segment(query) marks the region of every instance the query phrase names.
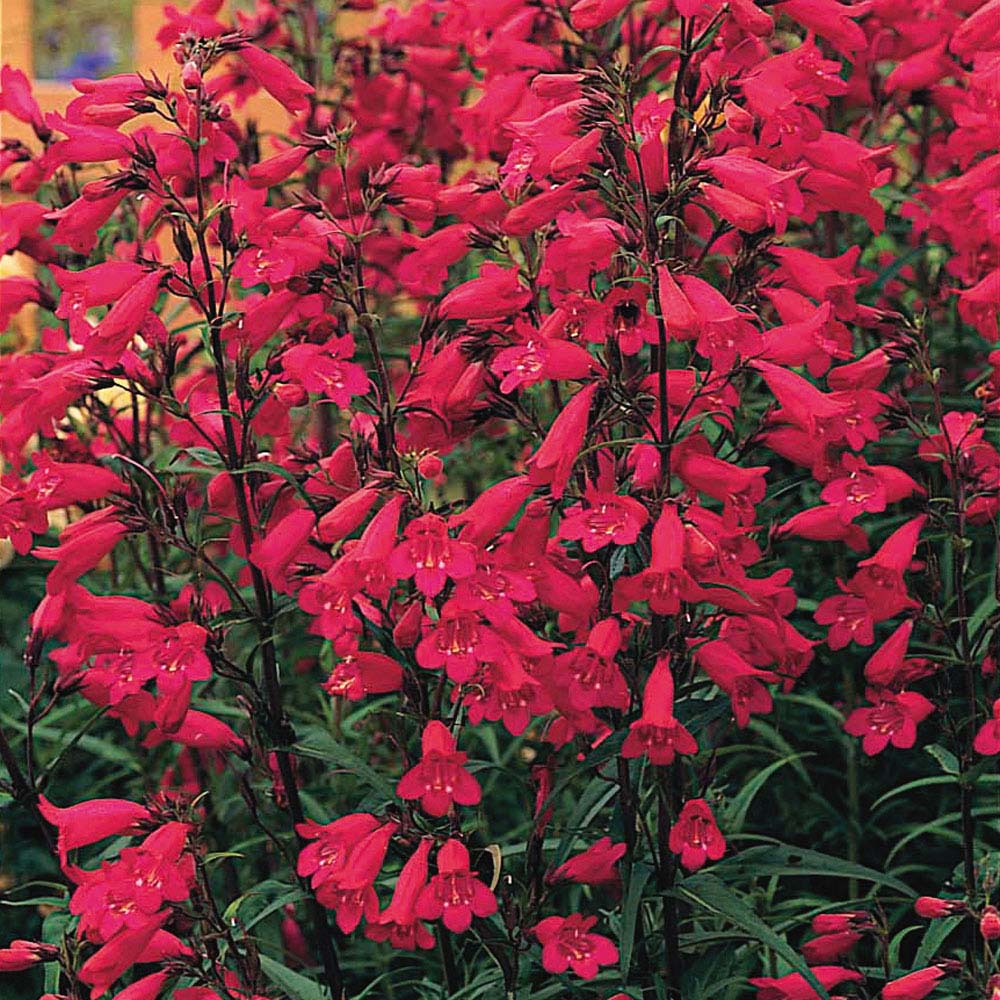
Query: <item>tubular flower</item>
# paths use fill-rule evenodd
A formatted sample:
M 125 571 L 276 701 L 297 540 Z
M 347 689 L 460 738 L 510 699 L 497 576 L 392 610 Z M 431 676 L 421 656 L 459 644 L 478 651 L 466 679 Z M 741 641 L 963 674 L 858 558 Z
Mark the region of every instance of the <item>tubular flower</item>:
M 586 980 L 596 978 L 600 966 L 617 963 L 619 956 L 618 950 L 611 940 L 590 930 L 597 923 L 597 918 L 573 914 L 567 917 L 554 916 L 544 919 L 532 928 L 531 932 L 542 944 L 542 963 L 547 972 L 562 973 L 570 969 L 577 975 Z
M 422 737 L 422 760 L 403 776 L 397 787 L 397 794 L 403 799 L 419 799 L 423 810 L 433 816 L 445 816 L 453 805 L 477 805 L 482 797 L 478 781 L 463 768 L 468 756 L 456 750 L 456 742 L 447 728 L 440 722 L 433 720 L 426 725 Z
M 673 763 L 676 754 L 693 754 L 697 752 L 697 743 L 685 727 L 673 717 L 674 685 L 668 657 L 664 656 L 657 660 L 643 691 L 643 707 L 641 717 L 633 723 L 622 747 L 622 757 L 632 758 L 645 754 L 654 765 L 668 765 Z
M 709 860 L 716 861 L 721 859 L 726 849 L 726 843 L 720 832 L 711 809 L 703 799 L 693 799 L 685 802 L 677 820 L 671 828 L 669 836 L 669 847 L 672 852 L 678 855 L 684 868 L 690 871 L 697 871 Z
M 437 856 L 437 873 L 420 892 L 416 904 L 416 915 L 423 920 L 436 920 L 441 919 L 446 929 L 454 933 L 464 933 L 471 925 L 473 916 L 483 918 L 490 916 L 497 911 L 496 899 L 488 887 L 475 877 L 477 873 L 470 870 L 468 849 L 459 841 L 450 838 L 439 850 Z

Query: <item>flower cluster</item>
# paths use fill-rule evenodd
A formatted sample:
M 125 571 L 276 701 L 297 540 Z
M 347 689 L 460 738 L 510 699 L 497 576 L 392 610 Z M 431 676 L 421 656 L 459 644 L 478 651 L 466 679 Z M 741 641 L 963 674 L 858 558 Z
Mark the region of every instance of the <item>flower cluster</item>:
M 61 111 L 42 114 L 23 71 L 3 67 L 0 107 L 28 130 L 3 145 L 0 169 L 15 198 L 5 207 L 0 244 L 34 270 L 0 280 L 0 326 L 31 314 L 38 335 L 0 357 L 0 538 L 44 577 L 44 595 L 30 613 L 22 742 L 0 732 L 10 794 L 48 836 L 70 916 L 56 942 L 18 940 L 0 954 L 0 970 L 47 966 L 54 996 L 247 1000 L 324 985 L 332 999 L 377 987 L 359 955 L 425 951 L 447 993 L 536 990 L 551 976 L 579 997 L 686 996 L 749 981 L 760 1000 L 802 1000 L 862 989 L 890 1000 L 919 1000 L 942 983 L 997 993 L 996 839 L 977 831 L 976 791 L 1000 745 L 994 526 L 1000 513 L 999 186 L 997 0 L 898 4 L 828 0 L 565 0 L 338 5 L 339 14 L 262 0 L 250 11 L 199 0 L 186 11 L 167 6 L 159 40 L 176 69 L 73 81 L 77 96 Z M 791 711 L 818 712 L 849 760 L 848 847 L 811 855 L 800 871 L 873 886 L 859 909 L 820 913 L 798 897 L 781 905 L 814 934 L 795 948 L 769 927 L 760 939 L 781 963 L 767 976 L 750 950 L 712 951 L 734 923 L 743 939 L 757 922 L 755 876 L 795 876 L 794 831 L 744 824 L 763 783 L 787 765 L 807 774 Z M 917 916 L 955 921 L 911 956 L 877 893 L 919 895 L 902 877 L 860 864 L 857 749 L 887 761 L 925 743 L 955 798 L 949 872 L 916 901 Z M 128 799 L 89 797 L 58 809 L 43 794 L 63 754 L 38 767 L 34 735 L 87 703 L 91 707 L 69 750 L 94 748 L 89 725 L 139 756 Z M 240 109 L 257 93 L 282 120 L 281 134 L 261 133 Z

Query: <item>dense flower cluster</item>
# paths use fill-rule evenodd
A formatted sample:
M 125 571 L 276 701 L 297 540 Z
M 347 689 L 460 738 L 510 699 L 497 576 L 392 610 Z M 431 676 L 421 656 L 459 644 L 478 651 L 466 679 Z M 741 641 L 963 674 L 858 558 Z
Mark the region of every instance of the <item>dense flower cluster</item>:
M 409 953 L 438 947 L 448 996 L 484 972 L 490 996 L 538 989 L 552 976 L 584 997 L 700 996 L 749 980 L 760 1000 L 858 995 L 915 1000 L 950 982 L 961 996 L 997 995 L 997 864 L 983 863 L 974 791 L 1000 749 L 996 603 L 989 548 L 1000 509 L 998 300 L 1000 296 L 1000 4 L 996 1 L 697 0 L 427 0 L 374 10 L 363 34 L 348 37 L 309 3 L 224 11 L 221 0 L 201 0 L 185 12 L 169 6 L 159 40 L 177 59 L 169 80 L 139 72 L 73 83 L 79 97 L 43 116 L 22 71 L 4 66 L 0 108 L 32 128 L 37 143 L 4 142 L 1 165 L 15 199 L 5 206 L 0 244 L 34 261 L 33 274 L 1 279 L 0 328 L 34 303 L 38 339 L 0 356 L 0 533 L 20 556 L 50 564 L 27 642 L 26 747 L 1 744 L 13 799 L 36 814 L 67 884 L 69 923 L 56 943 L 19 940 L 0 952 L 0 969 L 52 968 L 50 996 L 251 1000 L 321 981 L 334 1000 L 377 978 L 348 959 L 360 938 Z M 854 645 L 867 661 L 828 711 L 868 757 L 931 742 L 957 787 L 956 876 L 916 903 L 918 917 L 954 921 L 909 963 L 879 902 L 811 914 L 812 935 L 795 948 L 767 929 L 775 963 L 697 964 L 711 921 L 753 934 L 756 915 L 711 866 L 754 875 L 737 842 L 749 802 L 717 776 L 720 761 L 752 744 L 780 700 L 819 698 L 808 685 Z M 83 699 L 154 767 L 135 796 L 50 803 L 38 782 L 29 735 L 54 710 Z M 258 920 L 281 919 L 282 965 L 238 913 L 255 875 L 221 867 L 252 852 L 255 872 L 300 880 Z M 233 113 L 261 89 L 286 112 L 286 134 L 261 136 Z M 212 801 L 227 786 L 242 816 L 237 836 Z M 495 769 L 522 788 L 500 811 Z

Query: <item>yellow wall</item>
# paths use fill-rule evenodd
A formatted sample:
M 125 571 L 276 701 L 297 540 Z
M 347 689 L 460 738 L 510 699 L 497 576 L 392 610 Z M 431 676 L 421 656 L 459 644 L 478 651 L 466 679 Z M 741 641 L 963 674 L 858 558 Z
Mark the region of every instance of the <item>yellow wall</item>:
M 134 0 L 133 21 L 135 69 L 140 72 L 155 70 L 162 80 L 169 76 L 175 84 L 179 69 L 169 50 L 162 50 L 154 37 L 163 22 L 162 10 L 165 0 Z M 13 65 L 33 78 L 32 51 L 32 0 L 0 0 L 0 63 Z M 238 120 L 254 119 L 262 132 L 284 132 L 288 121 L 287 113 L 268 95 L 260 93 L 248 101 L 235 115 Z M 77 94 L 68 83 L 37 80 L 34 93 L 43 113 L 62 108 Z M 33 149 L 38 146 L 31 127 L 14 119 L 6 113 L 0 113 L 0 137 L 20 139 Z M 345 13 L 338 14 L 338 31 L 342 37 L 358 37 L 377 14 L 371 12 Z M 62 0 L 71 8 L 73 0 Z

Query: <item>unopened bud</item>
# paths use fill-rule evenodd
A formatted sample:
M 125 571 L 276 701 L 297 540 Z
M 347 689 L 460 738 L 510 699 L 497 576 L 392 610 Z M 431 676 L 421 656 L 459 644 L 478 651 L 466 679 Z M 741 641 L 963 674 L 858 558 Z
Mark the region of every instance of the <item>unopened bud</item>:
M 984 940 L 991 941 L 1000 939 L 1000 912 L 994 905 L 989 905 L 985 907 L 981 916 L 979 926 L 981 935 Z
M 202 76 L 198 67 L 194 61 L 190 60 L 184 64 L 181 74 L 181 81 L 184 88 L 190 90 L 195 90 L 201 87 L 202 81 Z

